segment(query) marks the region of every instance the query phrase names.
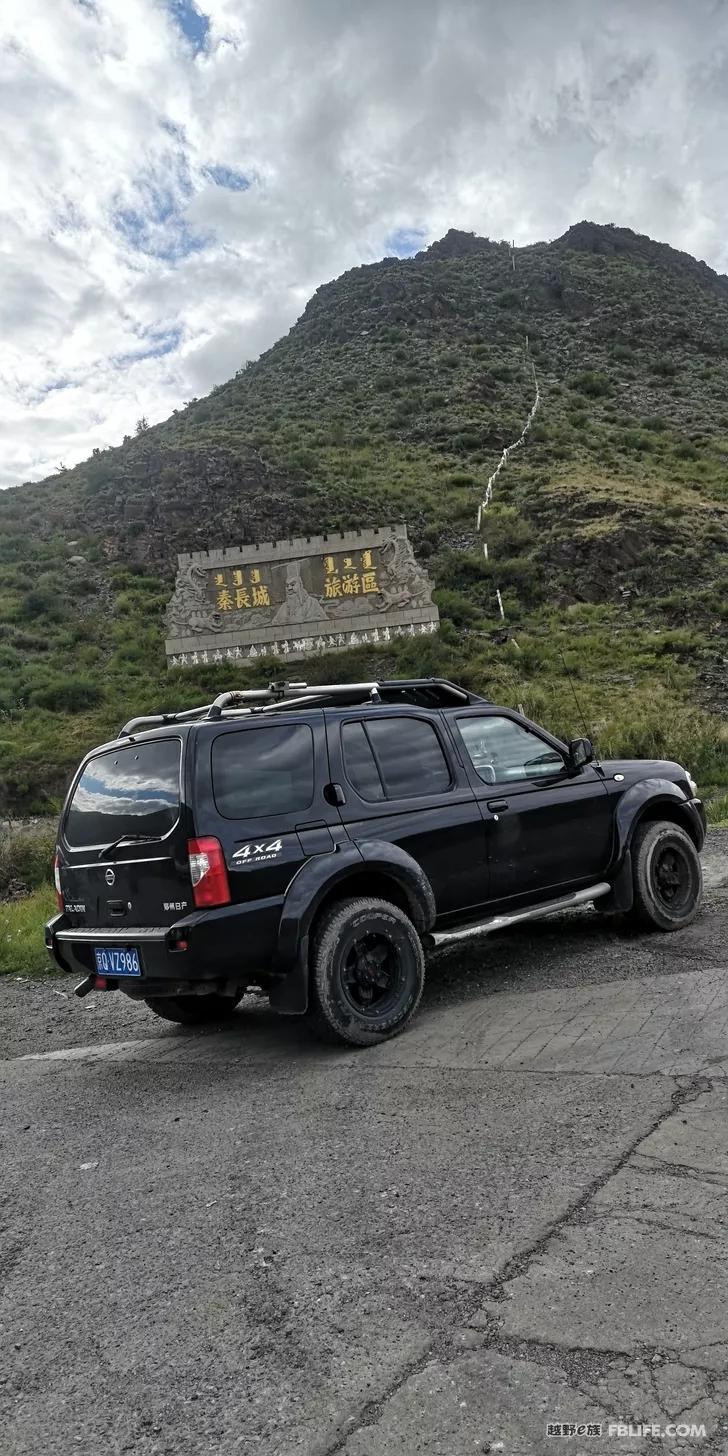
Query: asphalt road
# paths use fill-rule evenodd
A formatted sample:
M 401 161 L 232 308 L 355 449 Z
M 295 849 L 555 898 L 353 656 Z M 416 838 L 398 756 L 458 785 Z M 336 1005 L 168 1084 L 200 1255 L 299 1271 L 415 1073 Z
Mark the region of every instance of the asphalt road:
M 547 1422 L 601 1425 L 601 1438 L 573 1435 L 565 1451 L 728 1451 L 728 832 L 713 832 L 706 850 L 706 907 L 692 928 L 672 936 L 634 935 L 586 911 L 433 957 L 422 1011 L 405 1037 L 365 1052 L 320 1047 L 300 1023 L 278 1021 L 261 1001 L 247 1000 L 228 1029 L 201 1033 L 172 1028 L 118 995 L 72 998 L 67 980 L 0 983 L 2 1171 L 0 1175 L 0 1450 L 14 1456 L 133 1452 L 143 1456 L 305 1456 L 460 1456 L 460 1452 L 554 1453 Z M 606 1434 L 615 1422 L 660 1424 L 666 1437 Z M 674 1433 L 689 1424 L 705 1425 L 705 1438 Z

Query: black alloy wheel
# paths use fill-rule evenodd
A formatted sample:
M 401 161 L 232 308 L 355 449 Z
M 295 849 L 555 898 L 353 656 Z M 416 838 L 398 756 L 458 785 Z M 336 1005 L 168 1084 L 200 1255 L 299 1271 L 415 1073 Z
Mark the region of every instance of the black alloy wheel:
M 311 958 L 310 1016 L 315 1029 L 326 1038 L 359 1046 L 373 1045 L 403 1031 L 418 1006 L 424 983 L 424 954 L 420 938 L 411 920 L 400 908 L 384 900 L 369 898 L 340 901 L 324 914 L 314 933 Z
M 373 930 L 354 940 L 345 958 L 341 974 L 345 996 L 356 1015 L 380 1017 L 395 1005 L 405 981 L 406 973 L 399 950 L 390 937 Z
M 691 838 L 681 826 L 668 821 L 657 821 L 638 826 L 632 844 L 634 895 L 633 917 L 646 926 L 664 931 L 678 930 L 689 924 L 698 912 L 702 896 L 702 872 L 699 854 Z
M 692 866 L 682 847 L 676 844 L 669 844 L 656 854 L 653 866 L 653 878 L 656 893 L 663 905 L 671 912 L 683 913 L 691 900 L 693 888 Z

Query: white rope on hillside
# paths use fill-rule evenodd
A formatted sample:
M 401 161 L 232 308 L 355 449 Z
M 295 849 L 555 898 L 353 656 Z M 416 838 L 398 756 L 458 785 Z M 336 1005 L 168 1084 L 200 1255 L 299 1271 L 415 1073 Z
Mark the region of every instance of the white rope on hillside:
M 480 531 L 485 511 L 492 500 L 494 484 L 512 452 L 524 443 L 540 405 L 541 397 L 534 363 L 531 362 L 533 381 L 535 388 L 535 399 L 519 438 L 504 449 L 500 460 L 487 484 L 484 497 L 478 509 L 476 530 Z

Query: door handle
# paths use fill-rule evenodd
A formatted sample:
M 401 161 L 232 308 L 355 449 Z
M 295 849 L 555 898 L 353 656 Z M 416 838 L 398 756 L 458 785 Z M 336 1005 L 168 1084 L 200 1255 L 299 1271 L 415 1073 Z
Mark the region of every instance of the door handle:
M 494 813 L 501 812 L 508 809 L 509 805 L 507 800 L 491 800 L 487 802 L 487 806 L 490 811 Z

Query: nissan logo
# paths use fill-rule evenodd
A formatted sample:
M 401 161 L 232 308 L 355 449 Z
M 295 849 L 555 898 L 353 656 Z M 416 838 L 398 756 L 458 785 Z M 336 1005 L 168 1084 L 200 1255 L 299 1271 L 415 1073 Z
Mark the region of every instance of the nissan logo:
M 105 873 L 105 879 L 108 886 L 113 886 L 115 882 L 115 873 L 112 868 L 108 868 Z

